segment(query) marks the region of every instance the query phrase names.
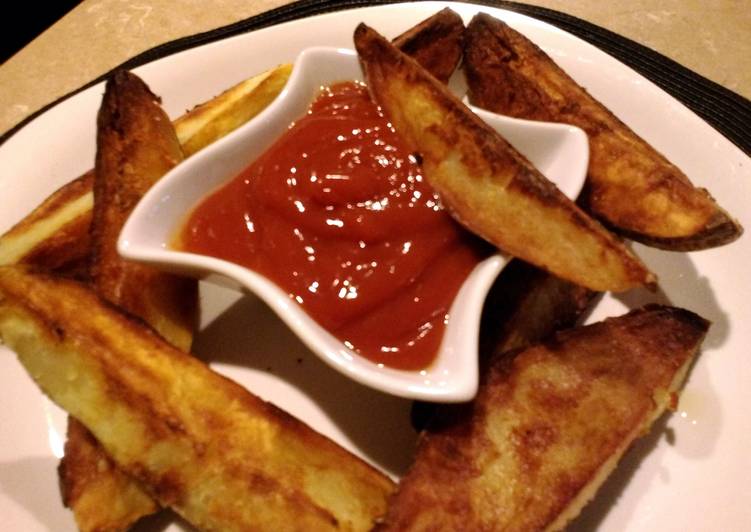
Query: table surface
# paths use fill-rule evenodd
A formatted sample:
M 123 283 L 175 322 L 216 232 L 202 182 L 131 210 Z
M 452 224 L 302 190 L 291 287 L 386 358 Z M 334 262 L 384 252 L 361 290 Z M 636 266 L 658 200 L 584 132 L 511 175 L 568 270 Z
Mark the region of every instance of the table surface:
M 140 52 L 170 40 L 222 26 L 289 3 L 284 0 L 223 0 L 212 2 L 196 0 L 84 0 L 74 9 L 0 67 L 0 132 L 6 131 L 39 108 L 104 73 Z M 660 0 L 630 0 L 605 4 L 599 0 L 528 0 L 529 3 L 562 11 L 599 25 L 654 49 L 702 75 L 746 97 L 751 99 L 751 11 L 747 0 Z

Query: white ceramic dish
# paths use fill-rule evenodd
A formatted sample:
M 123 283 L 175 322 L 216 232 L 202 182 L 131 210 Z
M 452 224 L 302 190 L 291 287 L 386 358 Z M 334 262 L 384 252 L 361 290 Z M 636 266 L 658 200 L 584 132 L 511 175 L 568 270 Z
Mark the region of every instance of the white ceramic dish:
M 638 291 L 619 298 L 604 297 L 589 319 L 598 320 L 654 300 L 668 301 L 701 314 L 714 322 L 700 356 L 686 384 L 676 413 L 665 419 L 631 451 L 571 530 L 631 531 L 746 530 L 751 522 L 751 454 L 748 450 L 751 427 L 751 366 L 748 362 L 748 347 L 751 343 L 748 266 L 751 256 L 751 241 L 747 235 L 727 247 L 689 254 L 670 253 L 633 246 L 660 279 L 661 292 L 654 294 Z M 239 298 L 235 292 L 202 284 L 202 330 L 196 345 L 196 352 L 221 372 L 290 412 L 384 470 L 398 476 L 409 464 L 415 436 L 408 419 L 411 402 L 368 389 L 337 373 L 314 357 L 261 302 L 251 297 Z M 751 229 L 751 162 L 742 152 L 667 94 L 616 60 L 570 35 L 541 22 L 512 13 L 459 2 L 451 6 L 467 20 L 480 9 L 502 18 L 534 40 L 612 111 L 688 173 L 694 183 L 708 188 L 720 203 Z M 137 69 L 174 116 L 244 78 L 280 63 L 290 61 L 305 47 L 319 45 L 350 48 L 353 29 L 362 20 L 391 38 L 447 4 L 423 2 L 339 12 L 271 27 L 172 56 Z M 55 471 L 65 429 L 65 416 L 41 395 L 12 354 L 0 347 L 0 512 L 3 530 L 31 532 L 76 530 L 71 515 L 60 502 Z M 34 120 L 0 148 L 0 231 L 7 229 L 56 188 L 93 166 L 95 117 L 102 93 L 102 85 L 86 90 Z M 178 531 L 183 525 L 158 523 L 140 529 Z
M 311 351 L 332 367 L 360 383 L 381 391 L 406 398 L 450 402 L 468 401 L 475 396 L 478 385 L 478 348 L 480 321 L 485 295 L 508 260 L 498 253 L 481 262 L 471 273 L 459 291 L 451 307 L 444 337 L 434 363 L 421 371 L 407 371 L 383 367 L 361 356 L 318 324 L 286 293 L 266 278 L 246 268 L 221 259 L 177 250 L 170 246 L 186 216 L 202 199 L 237 175 L 263 152 L 296 120 L 303 116 L 321 87 L 343 80 L 363 80 L 355 51 L 340 48 L 312 47 L 304 50 L 295 61 L 293 72 L 284 91 L 261 115 L 226 138 L 185 161 L 164 177 L 141 201 L 126 224 L 119 239 L 119 251 L 124 257 L 160 268 L 192 275 L 226 284 L 228 280 L 266 302 Z M 507 138 L 571 198 L 575 198 L 583 185 L 588 161 L 588 141 L 583 131 L 571 126 L 513 119 L 476 109 L 483 119 Z

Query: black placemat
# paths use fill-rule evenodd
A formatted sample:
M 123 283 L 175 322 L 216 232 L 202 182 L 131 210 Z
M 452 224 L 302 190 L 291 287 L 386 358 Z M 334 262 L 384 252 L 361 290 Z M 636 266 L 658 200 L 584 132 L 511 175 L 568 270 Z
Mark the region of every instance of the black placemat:
M 687 106 L 747 154 L 751 156 L 751 101 L 701 76 L 653 50 L 605 29 L 575 17 L 550 9 L 504 0 L 480 0 L 473 3 L 506 9 L 536 18 L 558 27 L 594 45 L 640 73 Z M 301 0 L 296 2 L 217 29 L 168 42 L 141 53 L 112 70 L 123 68 L 130 69 L 180 51 L 242 33 L 313 15 L 366 6 L 399 3 L 399 0 Z M 110 72 L 60 98 L 31 115 L 0 137 L 0 145 L 35 117 L 73 95 L 109 77 Z

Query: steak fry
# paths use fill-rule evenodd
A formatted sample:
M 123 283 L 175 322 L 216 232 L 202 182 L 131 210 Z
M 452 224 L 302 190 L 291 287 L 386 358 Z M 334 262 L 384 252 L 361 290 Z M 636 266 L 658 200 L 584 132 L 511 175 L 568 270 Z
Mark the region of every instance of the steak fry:
M 421 438 L 414 463 L 392 499 L 388 513 L 379 530 L 561 530 L 592 497 L 634 439 L 644 434 L 665 409 L 675 403 L 676 393 L 707 330 L 709 322 L 688 311 L 669 307 L 651 306 L 600 323 L 559 333 L 546 343 L 496 357 L 483 378 L 477 398 L 471 403 L 444 408 Z
M 117 240 L 122 228 L 133 209 L 147 191 L 165 174 L 184 158 L 172 124 L 158 103 L 158 99 L 141 80 L 131 73 L 120 71 L 108 80 L 97 123 L 97 149 L 94 188 L 94 207 L 91 231 L 92 236 L 91 281 L 96 291 L 104 298 L 144 320 L 175 346 L 186 351 L 190 348 L 196 318 L 197 284 L 195 280 L 161 272 L 151 267 L 123 260 L 117 252 Z
M 388 478 L 298 420 L 209 369 L 205 364 L 173 347 L 147 327 L 125 315 L 76 282 L 26 271 L 18 267 L 1 267 L 0 272 L 0 338 L 17 353 L 24 367 L 48 396 L 87 426 L 122 470 L 140 482 L 162 505 L 170 506 L 192 524 L 205 530 L 369 530 L 376 518 L 384 513 L 393 485 Z
M 587 181 L 581 199 L 583 207 L 608 226 L 628 237 L 652 246 L 672 250 L 696 250 L 725 244 L 738 238 L 742 232 L 741 226 L 722 209 L 704 189 L 695 188 L 684 173 L 642 139 L 581 87 L 536 45 L 501 21 L 486 14 L 477 14 L 466 28 L 464 64 L 471 103 L 491 111 L 515 117 L 573 124 L 583 129 L 589 137 L 590 155 Z
M 466 107 L 444 86 L 411 59 L 366 25 L 360 24 L 355 32 L 355 43 L 371 94 L 383 108 L 402 137 L 421 157 L 424 175 L 454 218 L 475 233 L 507 252 L 565 279 L 597 291 L 622 291 L 654 281 L 654 277 L 624 245 L 577 207 L 507 142 Z

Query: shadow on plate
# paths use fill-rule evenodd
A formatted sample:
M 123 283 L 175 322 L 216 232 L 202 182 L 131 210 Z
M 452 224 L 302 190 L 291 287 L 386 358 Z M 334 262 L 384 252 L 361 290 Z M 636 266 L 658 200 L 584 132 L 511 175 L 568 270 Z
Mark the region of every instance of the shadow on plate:
M 185 532 L 198 532 L 198 529 L 194 527 L 172 511 L 168 509 L 164 509 L 156 513 L 143 518 L 130 528 L 130 532 L 161 532 L 171 528 Z
M 260 300 L 253 295 L 238 299 L 206 326 L 197 338 L 192 351 L 204 360 L 247 368 L 271 374 L 291 385 L 317 405 L 360 451 L 364 456 L 387 472 L 397 475 L 405 472 L 412 458 L 416 435 L 410 424 L 409 416 L 411 401 L 382 393 L 358 384 L 329 367 L 312 354 L 275 314 Z M 275 397 L 264 398 L 275 403 Z
M 700 315 L 712 323 L 708 334 L 703 344 L 704 349 L 721 347 L 729 336 L 730 324 L 728 315 L 721 307 L 710 284 L 710 279 L 699 272 L 688 254 L 680 252 L 671 252 L 640 246 L 636 252 L 658 277 L 659 285 L 656 291 L 652 292 L 646 288 L 637 289 L 621 294 L 613 295 L 631 310 L 649 303 L 655 303 L 681 306 Z
M 6 496 L 14 500 L 28 511 L 46 530 L 72 530 L 76 529 L 72 513 L 62 505 L 61 497 L 56 480 L 58 461 L 54 456 L 26 458 L 14 461 L 0 463 L 0 488 Z M 1 528 L 8 530 L 6 521 Z

